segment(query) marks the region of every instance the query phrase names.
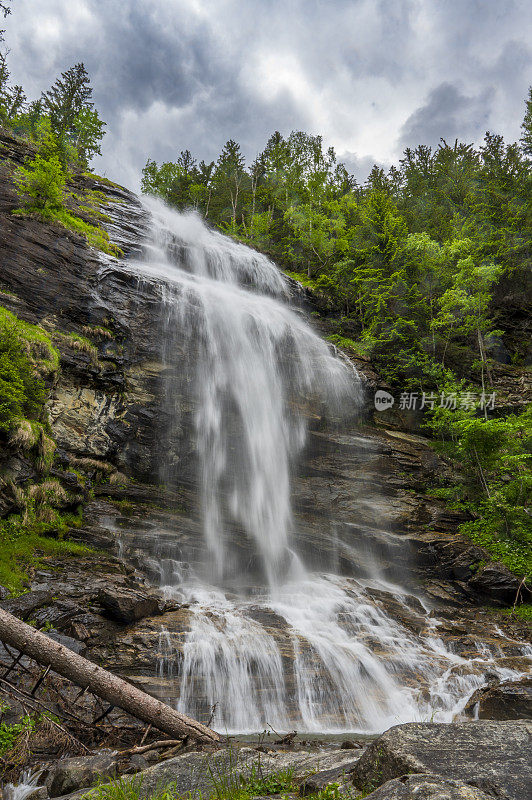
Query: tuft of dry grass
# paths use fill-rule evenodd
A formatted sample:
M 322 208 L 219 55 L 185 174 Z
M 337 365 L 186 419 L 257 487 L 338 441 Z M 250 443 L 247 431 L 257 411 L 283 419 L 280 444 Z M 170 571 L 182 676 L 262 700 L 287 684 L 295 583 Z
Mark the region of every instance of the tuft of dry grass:
M 47 479 L 41 483 L 31 485 L 27 491 L 27 496 L 37 503 L 44 503 L 56 507 L 60 507 L 68 501 L 69 497 L 67 492 L 57 479 Z
M 101 461 L 96 459 L 85 457 L 73 457 L 70 461 L 71 466 L 76 469 L 86 472 L 95 472 L 102 475 L 109 475 L 115 471 L 115 467 L 107 462 Z
M 34 430 L 34 429 L 29 421 L 25 419 L 22 419 L 16 423 L 16 427 L 12 430 L 9 437 L 9 441 L 12 446 L 25 452 L 31 449 L 36 445 L 38 438 L 38 432 Z
M 123 472 L 117 471 L 110 475 L 109 480 L 109 484 L 128 484 L 128 478 Z
M 56 447 L 56 443 L 50 437 L 45 434 L 43 429 L 41 428 L 37 444 L 37 454 L 36 465 L 39 472 L 42 473 L 49 471 L 52 464 Z
M 82 327 L 83 333 L 87 336 L 91 336 L 109 340 L 114 339 L 114 335 L 111 330 L 102 326 L 94 326 L 86 325 Z

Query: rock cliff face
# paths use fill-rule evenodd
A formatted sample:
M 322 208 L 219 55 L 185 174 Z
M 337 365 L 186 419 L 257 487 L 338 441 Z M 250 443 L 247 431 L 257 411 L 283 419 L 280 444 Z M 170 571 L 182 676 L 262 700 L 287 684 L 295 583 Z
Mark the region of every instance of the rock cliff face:
M 153 327 L 150 320 L 132 312 L 132 307 L 147 309 L 150 304 L 140 302 L 141 289 L 130 284 L 113 270 L 113 259 L 89 247 L 82 237 L 59 226 L 52 226 L 36 219 L 11 215 L 19 203 L 11 179 L 12 170 L 27 154 L 23 145 L 3 134 L 0 138 L 0 274 L 1 301 L 3 305 L 22 319 L 42 326 L 51 336 L 61 355 L 60 377 L 51 394 L 48 406 L 53 433 L 64 458 L 89 458 L 109 462 L 109 473 L 122 468 L 133 476 L 150 481 L 157 473 L 156 447 L 158 408 L 158 383 L 162 367 L 158 359 L 158 343 L 149 337 Z M 135 196 L 124 189 L 88 176 L 79 176 L 69 188 L 74 192 L 100 192 L 104 197 L 99 209 L 108 219 L 106 224 L 113 241 L 124 251 L 126 257 L 133 257 L 145 233 L 146 215 Z M 76 335 L 90 341 L 91 349 L 80 347 Z

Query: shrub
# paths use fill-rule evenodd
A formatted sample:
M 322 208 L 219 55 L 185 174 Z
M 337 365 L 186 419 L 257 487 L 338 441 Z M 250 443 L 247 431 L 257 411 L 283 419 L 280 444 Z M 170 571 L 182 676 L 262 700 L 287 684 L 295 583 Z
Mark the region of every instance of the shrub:
M 63 208 L 64 190 L 67 176 L 57 155 L 45 158 L 38 154 L 25 166 L 19 168 L 15 176 L 19 194 L 25 198 L 25 210 L 32 212 L 37 212 L 48 215 Z
M 21 424 L 24 417 L 37 418 L 41 415 L 47 396 L 45 380 L 58 369 L 59 357 L 46 332 L 37 326 L 23 322 L 5 308 L 0 307 L 0 430 L 6 431 L 12 429 L 15 423 Z M 35 432 L 30 433 L 26 425 L 20 428 L 18 434 L 22 444 L 24 439 L 28 444 Z

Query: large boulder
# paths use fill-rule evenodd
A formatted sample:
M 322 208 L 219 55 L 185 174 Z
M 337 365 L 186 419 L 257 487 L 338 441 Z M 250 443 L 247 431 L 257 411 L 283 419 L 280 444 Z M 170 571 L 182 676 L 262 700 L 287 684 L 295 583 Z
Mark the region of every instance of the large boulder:
M 461 781 L 450 780 L 433 775 L 407 775 L 387 782 L 370 794 L 366 796 L 366 800 L 491 800 L 495 797 L 501 800 L 507 795 L 495 794 L 486 786 L 488 794 L 481 789 Z
M 104 609 L 108 617 L 120 623 L 126 624 L 131 623 L 152 615 L 159 613 L 160 596 L 155 593 L 140 591 L 123 587 L 112 586 L 100 589 L 98 593 L 98 602 Z
M 513 800 L 523 800 L 528 794 L 532 781 L 532 765 L 530 757 L 532 726 L 524 721 L 476 721 L 464 723 L 445 724 L 435 723 L 411 723 L 394 727 L 372 742 L 353 769 L 353 781 L 360 790 L 376 789 L 386 782 L 408 774 L 432 774 L 481 786 L 488 786 Z
M 45 785 L 51 798 L 63 796 L 94 785 L 103 778 L 114 778 L 117 773 L 117 765 L 116 758 L 109 753 L 102 753 L 95 756 L 64 758 L 55 763 L 46 777 Z
M 315 773 L 327 774 L 321 785 L 326 786 L 334 778 L 334 782 L 342 782 L 353 767 L 353 753 L 340 750 L 322 752 L 271 750 L 264 752 L 250 747 L 236 748 L 228 747 L 213 752 L 201 751 L 186 753 L 164 761 L 139 772 L 135 775 L 123 775 L 122 780 L 126 783 L 133 782 L 138 800 L 146 800 L 167 786 L 172 785 L 172 793 L 180 797 L 199 798 L 209 798 L 221 791 L 229 793 L 239 786 L 241 780 L 257 773 L 264 777 L 287 770 L 291 771 L 295 782 L 303 782 Z M 81 794 L 72 795 L 68 800 L 77 800 Z M 88 792 L 88 800 L 93 796 Z
M 481 688 L 472 695 L 465 709 L 465 713 L 480 719 L 503 720 L 532 719 L 532 678 L 525 678 L 518 681 L 511 681 L 494 686 Z
M 500 562 L 489 562 L 472 576 L 468 583 L 468 587 L 480 596 L 496 600 L 504 604 L 510 604 L 515 601 L 519 591 L 524 591 L 527 597 L 529 593 L 522 584 L 520 578 L 510 571 Z

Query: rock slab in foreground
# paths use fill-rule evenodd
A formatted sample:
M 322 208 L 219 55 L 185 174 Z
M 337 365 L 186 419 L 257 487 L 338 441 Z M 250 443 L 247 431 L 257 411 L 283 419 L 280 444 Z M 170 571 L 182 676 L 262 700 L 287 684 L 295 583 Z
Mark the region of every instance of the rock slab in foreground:
M 113 778 L 117 775 L 116 760 L 111 754 L 103 753 L 90 757 L 77 757 L 60 759 L 51 769 L 46 779 L 45 784 L 51 798 L 62 796 L 83 788 L 90 787 L 103 778 Z
M 134 775 L 123 775 L 122 780 L 126 783 L 135 783 L 137 800 L 147 800 L 163 788 L 172 785 L 172 793 L 179 797 L 203 799 L 215 796 L 221 791 L 229 793 L 230 788 L 238 786 L 241 778 L 249 777 L 254 772 L 264 777 L 288 769 L 292 770 L 296 781 L 303 781 L 314 773 L 340 780 L 349 773 L 353 766 L 353 753 L 339 750 L 320 753 L 305 751 L 271 751 L 264 753 L 248 747 L 238 749 L 226 748 L 211 752 L 193 752 L 180 755 L 153 766 Z M 69 800 L 77 800 L 82 796 L 82 792 L 70 795 Z M 322 785 L 327 785 L 328 780 L 324 780 Z M 86 797 L 91 798 L 90 792 Z
M 474 722 L 448 724 L 428 723 L 411 723 L 391 728 L 372 743 L 353 769 L 353 781 L 360 790 L 376 789 L 392 779 L 411 774 L 433 774 L 477 786 L 487 793 L 499 792 L 499 797 L 507 796 L 512 800 L 523 800 L 529 796 L 532 783 L 532 725 L 524 721 L 478 721 Z
M 495 793 L 487 786 L 487 793 L 478 788 L 463 782 L 443 778 L 433 775 L 410 775 L 388 781 L 374 792 L 366 796 L 366 800 L 495 800 L 493 799 L 504 800 L 508 797 L 506 793 L 502 794 L 495 789 Z

